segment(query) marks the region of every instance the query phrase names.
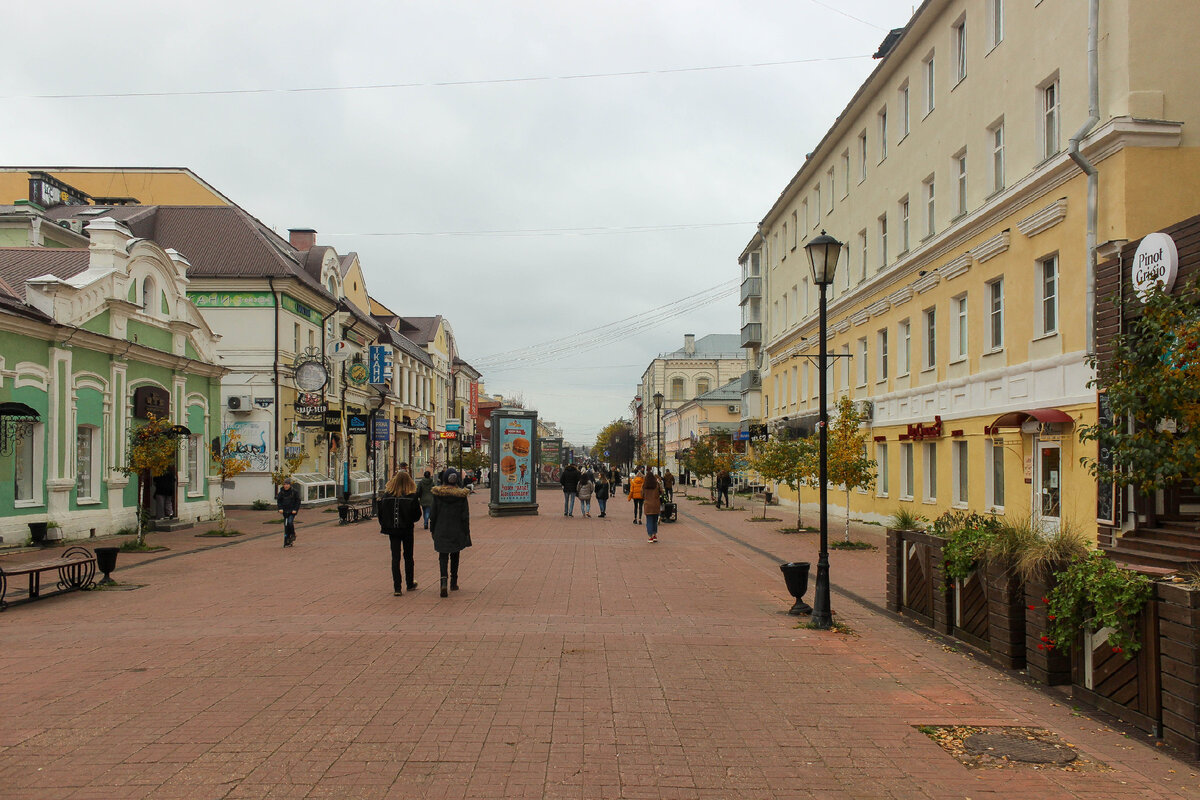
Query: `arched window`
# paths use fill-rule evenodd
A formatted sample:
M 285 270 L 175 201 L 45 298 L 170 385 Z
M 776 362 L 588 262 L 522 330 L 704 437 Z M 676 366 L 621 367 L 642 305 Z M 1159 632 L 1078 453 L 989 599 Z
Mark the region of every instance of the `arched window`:
M 702 395 L 710 391 L 710 381 L 706 378 L 698 378 L 696 385 L 696 390 L 697 396 Z
M 142 307 L 144 312 L 153 315 L 157 298 L 156 285 L 152 277 L 148 276 L 143 280 L 142 291 Z
M 681 377 L 671 379 L 671 395 L 670 399 L 673 401 L 682 401 L 686 400 L 685 393 L 685 379 Z
M 336 298 L 339 296 L 334 278 L 331 276 L 327 282 L 327 287 L 330 294 Z

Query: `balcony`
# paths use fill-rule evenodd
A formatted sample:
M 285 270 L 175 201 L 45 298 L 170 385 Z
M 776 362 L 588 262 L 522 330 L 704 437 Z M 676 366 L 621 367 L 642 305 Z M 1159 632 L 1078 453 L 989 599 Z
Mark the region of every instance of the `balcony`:
M 739 305 L 744 305 L 751 298 L 761 298 L 762 294 L 762 277 L 746 277 L 741 284 L 740 301 Z
M 759 346 L 762 342 L 762 323 L 749 323 L 742 326 L 740 345 L 742 347 Z

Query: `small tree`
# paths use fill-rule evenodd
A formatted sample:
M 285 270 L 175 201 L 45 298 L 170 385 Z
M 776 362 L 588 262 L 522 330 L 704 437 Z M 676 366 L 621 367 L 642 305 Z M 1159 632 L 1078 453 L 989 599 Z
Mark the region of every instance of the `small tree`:
M 490 457 L 477 448 L 471 450 L 462 452 L 460 459 L 462 467 L 467 470 L 482 470 L 490 465 Z
M 212 460 L 217 464 L 221 481 L 220 493 L 217 498 L 219 513 L 219 528 L 223 535 L 227 531 L 227 521 L 224 508 L 223 493 L 225 482 L 246 471 L 250 465 L 249 460 L 242 456 L 238 447 L 241 440 L 240 432 L 235 428 L 228 428 L 222 438 L 219 450 L 210 446 Z
M 761 443 L 756 447 L 754 456 L 750 461 L 750 465 L 763 479 L 787 486 L 797 493 L 797 530 L 802 529 L 801 516 L 800 488 L 805 485 L 811 485 L 815 478 L 818 453 L 816 443 L 812 438 L 788 439 L 775 439 Z M 764 495 L 764 518 L 767 513 L 766 499 Z
M 176 465 L 178 453 L 178 438 L 169 419 L 158 417 L 152 413 L 148 413 L 146 423 L 129 431 L 126 463 L 115 468 L 127 476 L 136 476 L 138 480 L 136 508 L 137 514 L 137 544 L 144 547 L 148 513 L 143 502 L 143 480 L 150 481 L 157 475 L 162 475 Z
M 828 476 L 830 483 L 842 485 L 846 495 L 845 541 L 850 542 L 849 524 L 850 520 L 850 493 L 852 489 L 869 489 L 875 485 L 876 461 L 868 457 L 866 448 L 867 432 L 861 425 L 866 419 L 865 414 L 859 411 L 848 396 L 843 396 L 838 402 L 836 419 L 831 426 L 828 435 Z
M 716 474 L 717 468 L 715 459 L 716 451 L 711 442 L 707 438 L 703 438 L 692 447 L 683 463 L 688 471 L 693 474 L 701 481 L 706 477 L 710 477 Z M 710 498 L 715 494 L 715 486 L 710 484 Z
M 278 487 L 282 485 L 283 481 L 287 478 L 291 477 L 301 465 L 308 457 L 307 451 L 302 450 L 298 455 L 284 459 L 284 465 L 279 469 L 272 473 L 272 480 L 273 484 L 276 488 L 276 495 L 278 492 Z

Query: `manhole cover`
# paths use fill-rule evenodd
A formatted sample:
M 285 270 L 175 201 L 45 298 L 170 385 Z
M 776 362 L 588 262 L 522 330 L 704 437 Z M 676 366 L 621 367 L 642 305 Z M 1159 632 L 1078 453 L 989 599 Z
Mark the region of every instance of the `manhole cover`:
M 1032 736 L 1002 732 L 987 731 L 969 735 L 963 741 L 964 750 L 973 755 L 984 755 L 1027 763 L 1040 764 L 1065 764 L 1075 760 L 1077 756 L 1076 751 L 1068 745 Z

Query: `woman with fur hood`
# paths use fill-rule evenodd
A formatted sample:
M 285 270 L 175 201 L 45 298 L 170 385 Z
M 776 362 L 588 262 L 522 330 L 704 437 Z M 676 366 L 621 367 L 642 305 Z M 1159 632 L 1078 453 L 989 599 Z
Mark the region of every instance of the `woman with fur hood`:
M 435 548 L 438 553 L 441 585 L 440 592 L 441 597 L 448 597 L 447 588 L 457 591 L 460 556 L 460 551 L 471 545 L 468 498 L 471 492 L 460 485 L 460 476 L 456 471 L 447 470 L 444 484 L 432 488 L 433 498 L 429 525 Z

